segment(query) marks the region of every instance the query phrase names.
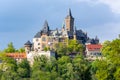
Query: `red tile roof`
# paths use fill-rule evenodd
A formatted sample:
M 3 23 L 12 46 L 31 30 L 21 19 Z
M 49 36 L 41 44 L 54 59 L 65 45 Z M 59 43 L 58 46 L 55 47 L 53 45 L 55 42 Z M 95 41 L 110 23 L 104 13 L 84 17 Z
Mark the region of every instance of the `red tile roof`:
M 103 47 L 102 46 L 101 44 L 90 44 L 86 45 L 86 48 L 90 51 L 99 50 Z
M 18 59 L 23 59 L 27 58 L 26 55 L 26 53 L 6 53 L 7 56 L 12 58 L 16 59 L 20 58 Z

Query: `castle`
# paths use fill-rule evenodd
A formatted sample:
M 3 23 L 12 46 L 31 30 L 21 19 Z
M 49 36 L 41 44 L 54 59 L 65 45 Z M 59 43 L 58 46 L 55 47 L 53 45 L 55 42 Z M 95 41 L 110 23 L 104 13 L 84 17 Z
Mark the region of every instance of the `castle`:
M 65 40 L 69 40 L 72 39 L 76 40 L 80 43 L 85 44 L 97 44 L 99 43 L 99 39 L 97 37 L 93 38 L 89 38 L 86 32 L 81 31 L 83 30 L 77 30 L 75 25 L 74 27 L 74 16 L 73 18 L 70 8 L 67 17 L 66 15 L 64 22 L 65 24 L 62 26 L 61 27 L 60 31 L 59 29 L 51 30 L 49 26 L 47 21 L 46 20 L 43 26 L 42 30 L 41 30 L 38 32 L 36 34 L 33 39 L 33 43 L 32 43 L 29 41 L 25 43 L 25 50 L 28 52 L 32 50 L 35 51 L 40 51 L 44 50 L 45 47 L 49 47 L 53 48 L 54 44 L 58 43 L 59 42 L 65 42 Z

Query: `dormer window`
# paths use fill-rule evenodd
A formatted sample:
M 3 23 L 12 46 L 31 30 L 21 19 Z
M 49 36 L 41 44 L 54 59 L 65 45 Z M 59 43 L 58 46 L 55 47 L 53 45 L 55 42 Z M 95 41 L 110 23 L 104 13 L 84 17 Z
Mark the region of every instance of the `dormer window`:
M 40 45 L 40 43 L 37 44 Z

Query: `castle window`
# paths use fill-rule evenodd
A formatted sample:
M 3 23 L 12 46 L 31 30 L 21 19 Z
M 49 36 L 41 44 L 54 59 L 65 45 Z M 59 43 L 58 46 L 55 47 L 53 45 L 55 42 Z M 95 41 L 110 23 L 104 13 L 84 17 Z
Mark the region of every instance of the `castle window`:
M 43 36 L 42 41 L 46 41 L 46 38 L 44 37 Z
M 38 39 L 35 40 L 38 41 Z
M 40 43 L 37 44 L 40 45 Z

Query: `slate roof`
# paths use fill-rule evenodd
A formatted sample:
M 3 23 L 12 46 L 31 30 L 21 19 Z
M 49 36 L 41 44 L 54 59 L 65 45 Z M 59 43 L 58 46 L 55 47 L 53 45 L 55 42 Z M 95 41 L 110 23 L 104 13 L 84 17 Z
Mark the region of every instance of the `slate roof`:
M 96 44 L 96 40 L 94 39 L 88 39 L 86 43 Z
M 29 40 L 23 45 L 32 45 L 32 44 Z
M 49 26 L 47 20 L 45 20 L 43 27 L 44 28 L 40 31 L 43 33 L 48 33 L 49 31 Z
M 33 37 L 36 38 L 40 38 L 41 36 L 41 32 L 40 32 L 36 33 L 37 34 Z

